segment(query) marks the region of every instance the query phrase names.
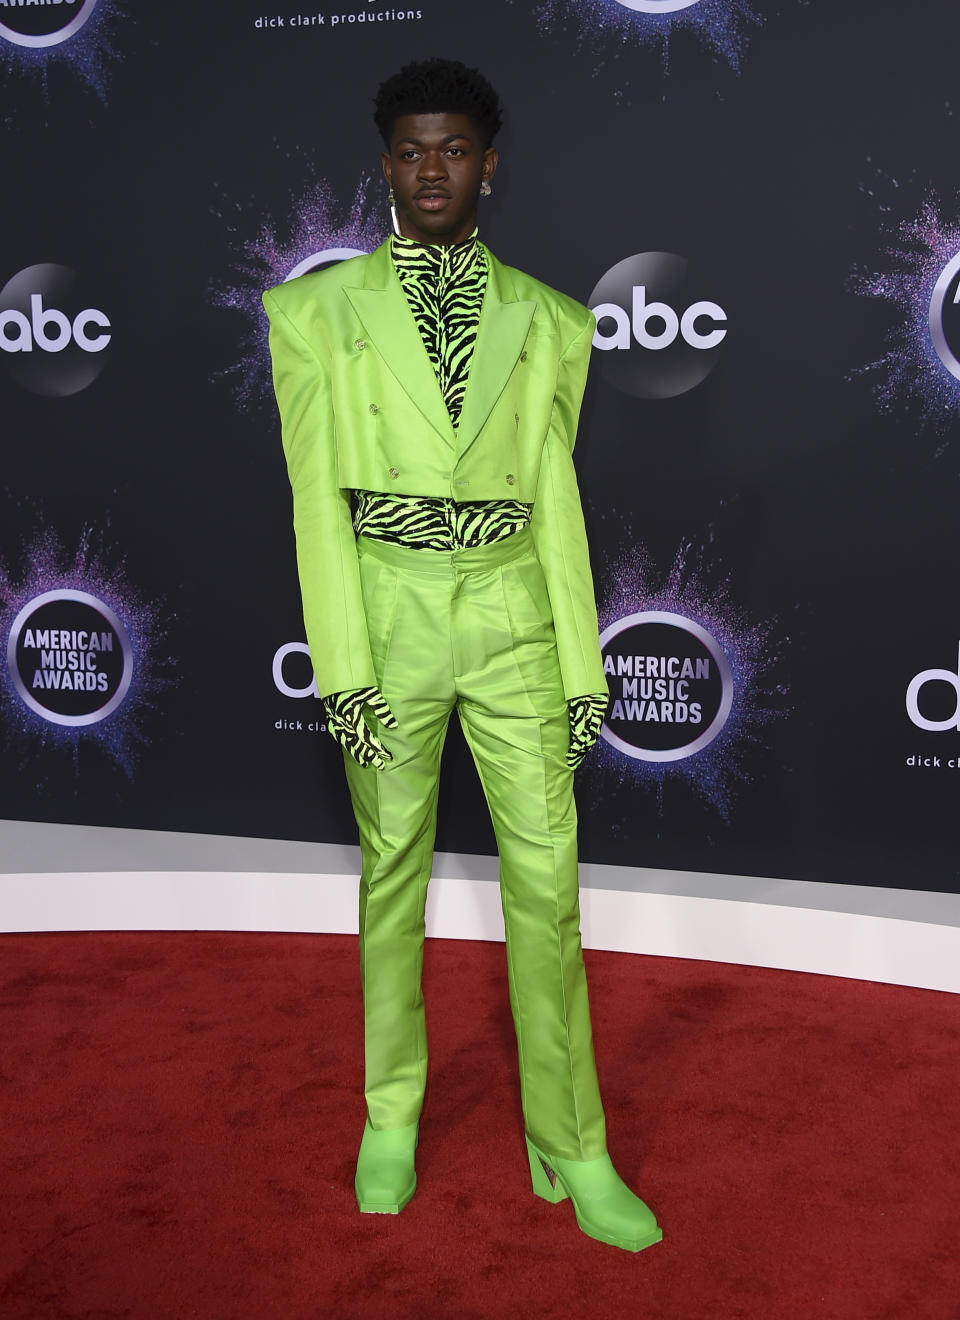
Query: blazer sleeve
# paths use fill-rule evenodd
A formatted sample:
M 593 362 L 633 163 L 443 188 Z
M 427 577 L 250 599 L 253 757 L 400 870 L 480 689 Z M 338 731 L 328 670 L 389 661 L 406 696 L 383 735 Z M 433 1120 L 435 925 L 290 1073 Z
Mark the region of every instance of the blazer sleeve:
M 594 321 L 592 314 L 586 326 L 578 333 L 561 356 L 551 422 L 543 449 L 531 525 L 536 548 L 544 572 L 554 620 L 564 694 L 567 700 L 590 694 L 604 694 L 607 688 L 599 645 L 597 614 L 583 514 L 572 455 L 591 352 Z
M 349 491 L 339 488 L 329 365 L 308 342 L 281 307 L 271 290 L 262 295 L 270 323 L 269 339 L 275 391 L 281 418 L 283 444 L 293 496 L 293 515 L 305 630 L 320 696 L 335 692 L 376 685 L 363 604 L 355 537 L 352 526 Z

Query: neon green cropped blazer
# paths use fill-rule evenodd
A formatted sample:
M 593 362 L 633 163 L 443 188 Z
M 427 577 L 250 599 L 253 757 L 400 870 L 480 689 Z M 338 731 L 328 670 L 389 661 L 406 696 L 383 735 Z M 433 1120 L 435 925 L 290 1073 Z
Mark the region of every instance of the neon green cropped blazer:
M 565 694 L 569 698 L 607 690 L 599 652 L 596 611 L 581 504 L 571 457 L 596 322 L 586 307 L 487 254 L 488 279 L 459 427 L 454 431 L 439 385 L 393 265 L 388 240 L 373 252 L 277 286 L 262 295 L 269 320 L 274 382 L 293 497 L 297 554 L 306 632 L 320 694 L 376 685 L 362 602 L 350 503 L 352 489 L 467 500 L 514 499 L 534 504 L 531 527 L 550 596 Z

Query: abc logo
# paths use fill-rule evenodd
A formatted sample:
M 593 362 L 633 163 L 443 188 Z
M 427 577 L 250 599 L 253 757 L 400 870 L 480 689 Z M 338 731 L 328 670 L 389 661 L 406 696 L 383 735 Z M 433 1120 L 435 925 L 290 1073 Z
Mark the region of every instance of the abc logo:
M 956 672 L 938 668 L 927 669 L 915 675 L 908 686 L 906 696 L 906 709 L 911 722 L 920 729 L 932 732 L 942 732 L 950 730 L 960 730 L 960 648 L 958 648 L 958 663 Z M 924 699 L 928 714 L 920 711 L 920 693 L 932 686 L 932 692 L 925 693 Z M 931 714 L 942 718 L 930 718 Z
M 929 309 L 929 327 L 933 344 L 940 359 L 953 376 L 960 379 L 960 304 L 960 254 L 957 254 L 946 266 L 936 282 Z
M 319 696 L 308 646 L 302 642 L 288 642 L 278 648 L 273 658 L 272 673 L 275 688 L 284 695 L 296 699 Z M 296 657 L 291 664 L 287 664 L 290 657 Z
M 82 28 L 96 8 L 98 0 L 47 0 L 43 3 L 24 4 L 24 0 L 0 0 L 3 6 L 0 10 L 0 38 L 21 46 L 39 48 L 52 46 L 67 40 Z
M 698 3 L 700 0 L 616 0 L 619 4 L 626 8 L 643 13 L 652 14 L 661 14 L 670 13 L 689 8 Z
M 0 345 L 8 371 L 19 384 L 40 395 L 62 397 L 76 393 L 90 385 L 103 369 L 112 335 L 109 320 L 102 311 L 86 305 L 75 293 L 76 273 L 68 267 L 47 263 L 27 267 L 12 278 L 0 292 Z
M 322 250 L 305 258 L 295 265 L 283 282 L 287 282 L 302 275 L 330 267 L 350 258 L 367 254 L 363 250 L 345 247 L 337 247 Z
M 717 364 L 727 332 L 727 313 L 714 301 L 690 296 L 687 259 L 668 252 L 647 252 L 624 259 L 605 274 L 593 290 L 588 303 L 598 319 L 593 345 L 604 354 L 600 369 L 607 380 L 626 393 L 644 398 L 657 399 L 674 397 L 693 388 L 704 380 Z

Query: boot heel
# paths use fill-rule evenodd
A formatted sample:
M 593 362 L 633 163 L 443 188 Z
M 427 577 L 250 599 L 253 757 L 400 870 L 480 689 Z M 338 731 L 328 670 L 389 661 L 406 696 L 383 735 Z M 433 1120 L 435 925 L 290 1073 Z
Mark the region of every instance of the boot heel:
M 637 1252 L 662 1240 L 662 1232 L 651 1209 L 630 1191 L 616 1172 L 607 1154 L 584 1162 L 545 1156 L 527 1137 L 527 1146 L 534 1193 L 552 1204 L 570 1198 L 580 1230 L 598 1241 L 632 1252 Z
M 555 1204 L 567 1199 L 567 1193 L 559 1180 L 555 1171 L 527 1137 L 526 1142 L 533 1189 L 534 1194 L 550 1203 Z

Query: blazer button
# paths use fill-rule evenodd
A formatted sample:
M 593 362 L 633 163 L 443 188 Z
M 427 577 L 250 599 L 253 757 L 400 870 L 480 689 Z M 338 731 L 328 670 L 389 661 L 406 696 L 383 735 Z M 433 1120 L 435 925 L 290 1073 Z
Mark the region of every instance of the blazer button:
M 507 474 L 505 479 L 507 484 L 513 486 L 515 483 L 516 478 L 515 478 L 514 474 Z
M 524 363 L 527 359 L 527 351 L 523 350 L 520 355 L 520 361 Z
M 354 346 L 357 351 L 363 351 L 366 347 L 366 342 L 361 339 L 356 339 Z
M 389 470 L 389 475 L 391 479 L 397 479 L 399 476 L 399 470 L 392 466 Z
M 369 412 L 374 415 L 378 413 L 380 409 L 378 405 L 372 402 L 369 406 Z

